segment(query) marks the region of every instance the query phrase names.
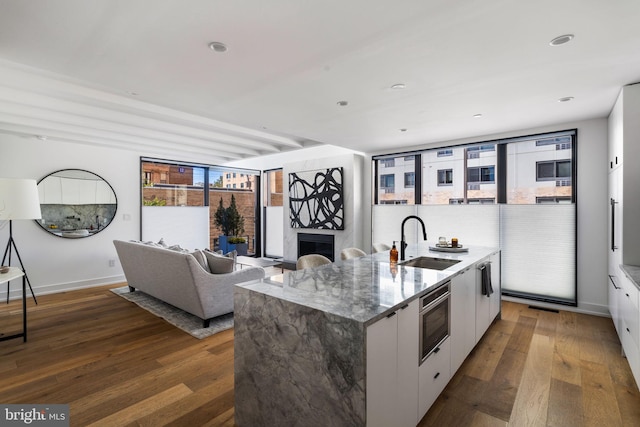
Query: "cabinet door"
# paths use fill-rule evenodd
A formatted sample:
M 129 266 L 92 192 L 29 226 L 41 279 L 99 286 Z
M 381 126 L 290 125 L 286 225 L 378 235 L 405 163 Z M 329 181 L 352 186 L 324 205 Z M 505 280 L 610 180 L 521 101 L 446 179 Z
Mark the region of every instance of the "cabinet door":
M 622 262 L 622 209 L 621 190 L 620 192 L 622 167 L 620 167 L 610 172 L 608 177 L 609 181 L 608 216 L 608 233 L 607 238 L 609 274 L 617 277 L 619 266 Z
M 477 343 L 482 337 L 489 326 L 491 321 L 490 317 L 491 303 L 491 299 L 485 295 L 482 295 L 482 275 L 479 270 L 475 270 L 478 272 L 475 279 L 476 285 L 475 297 L 476 305 L 476 313 L 475 342 Z M 486 260 L 477 264 L 478 266 L 487 261 Z
M 628 333 L 636 349 L 640 348 L 640 335 L 639 326 L 640 322 L 639 313 L 639 294 L 638 290 L 633 283 L 632 283 L 623 273 L 619 279 L 621 290 L 619 306 L 620 311 L 620 315 L 624 322 L 623 334 Z
M 394 311 L 393 316 L 384 318 L 367 327 L 366 362 L 367 367 L 366 376 L 366 396 L 367 426 L 388 426 L 395 425 L 396 419 L 396 412 L 395 405 L 397 393 L 397 339 L 398 317 Z
M 62 200 L 62 204 L 71 205 L 76 205 L 80 204 L 80 181 L 75 179 L 61 178 L 61 186 Z
M 114 204 L 115 202 L 114 194 L 111 187 L 107 183 L 103 181 L 97 182 L 96 197 L 96 204 Z
M 612 276 L 610 275 L 608 279 L 608 305 L 611 316 L 618 335 L 622 334 L 621 333 L 621 329 L 619 309 L 619 300 L 621 297 L 622 292 L 617 282 L 618 280 L 616 276 Z
M 499 252 L 490 256 L 490 260 L 491 264 L 491 276 L 492 286 L 494 293 L 490 297 L 490 324 L 497 316 L 501 310 L 501 253 Z
M 397 405 L 397 417 L 394 423 L 389 425 L 400 426 L 409 426 L 414 427 L 418 422 L 418 379 L 419 357 L 419 300 L 417 299 L 398 311 L 398 322 L 397 389 L 396 401 Z
M 475 308 L 475 291 L 476 283 L 475 276 L 476 272 L 475 267 L 470 267 L 460 273 L 451 279 L 451 334 L 450 338 L 451 356 L 451 374 L 453 375 L 461 365 L 475 345 L 475 323 L 476 319 Z
M 45 180 L 38 185 L 39 191 L 42 190 L 40 198 L 40 202 L 44 204 L 62 204 L 62 194 L 61 179 L 58 177 L 51 177 Z
M 414 427 L 418 421 L 418 375 L 419 353 L 419 321 L 418 314 L 419 300 L 416 299 L 390 315 L 369 326 L 367 330 L 367 366 L 366 389 L 367 411 L 367 426 L 381 426 Z
M 451 351 L 449 338 L 440 345 L 439 350 L 431 354 L 423 363 L 419 369 L 419 420 L 423 417 L 447 384 L 450 378 L 450 361 Z M 395 424 L 389 424 L 390 426 Z

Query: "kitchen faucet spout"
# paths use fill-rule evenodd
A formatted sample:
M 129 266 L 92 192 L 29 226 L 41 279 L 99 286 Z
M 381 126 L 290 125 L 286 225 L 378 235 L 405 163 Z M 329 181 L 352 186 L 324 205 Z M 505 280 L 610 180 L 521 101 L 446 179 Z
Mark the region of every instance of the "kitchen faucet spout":
M 423 238 L 426 242 L 427 238 L 426 228 L 422 219 L 414 215 L 410 215 L 405 218 L 402 222 L 401 227 L 401 231 L 400 254 L 400 261 L 405 260 L 405 249 L 407 245 L 405 241 L 405 236 L 404 227 L 407 220 L 412 219 L 416 219 L 420 223 L 422 228 Z

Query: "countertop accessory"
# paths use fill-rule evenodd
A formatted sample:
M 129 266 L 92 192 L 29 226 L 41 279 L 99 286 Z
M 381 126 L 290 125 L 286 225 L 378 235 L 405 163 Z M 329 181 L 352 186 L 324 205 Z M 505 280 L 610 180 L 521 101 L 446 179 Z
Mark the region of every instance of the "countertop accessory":
M 453 252 L 451 253 L 468 252 L 470 248 L 463 247 L 462 245 L 458 245 L 458 247 L 451 247 L 451 245 L 443 246 L 439 246 L 441 245 L 437 244 L 434 246 L 429 246 L 429 250 L 433 251 L 444 252 Z

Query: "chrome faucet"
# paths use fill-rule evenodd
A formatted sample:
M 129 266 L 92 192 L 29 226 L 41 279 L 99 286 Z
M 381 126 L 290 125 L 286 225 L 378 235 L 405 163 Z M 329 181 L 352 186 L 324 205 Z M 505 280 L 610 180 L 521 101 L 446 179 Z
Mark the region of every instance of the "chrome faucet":
M 426 242 L 427 237 L 425 225 L 422 219 L 414 215 L 410 215 L 405 218 L 402 222 L 401 227 L 401 231 L 400 254 L 400 261 L 405 261 L 405 249 L 407 245 L 405 241 L 405 237 L 404 228 L 406 221 L 412 218 L 418 220 L 422 227 L 423 238 Z

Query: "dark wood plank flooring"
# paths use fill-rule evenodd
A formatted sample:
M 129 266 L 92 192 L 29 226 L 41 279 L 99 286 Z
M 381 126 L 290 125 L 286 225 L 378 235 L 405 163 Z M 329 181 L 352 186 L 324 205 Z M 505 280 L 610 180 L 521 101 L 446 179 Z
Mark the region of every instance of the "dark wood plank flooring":
M 71 411 L 71 425 L 138 426 L 234 426 L 233 377 L 233 331 L 229 330 L 203 340 L 196 339 L 110 292 L 116 285 L 41 296 L 37 307 L 29 300 L 29 335 L 27 344 L 18 339 L 0 342 L 0 403 L 68 403 Z M 504 302 L 501 320 L 494 323 L 419 425 L 424 426 L 640 426 L 640 396 L 627 363 L 620 353 L 620 345 L 610 319 L 567 312 L 554 313 L 532 309 L 525 305 Z M 9 304 L 0 304 L 0 332 L 7 334 L 21 329 L 20 301 L 13 301 Z

